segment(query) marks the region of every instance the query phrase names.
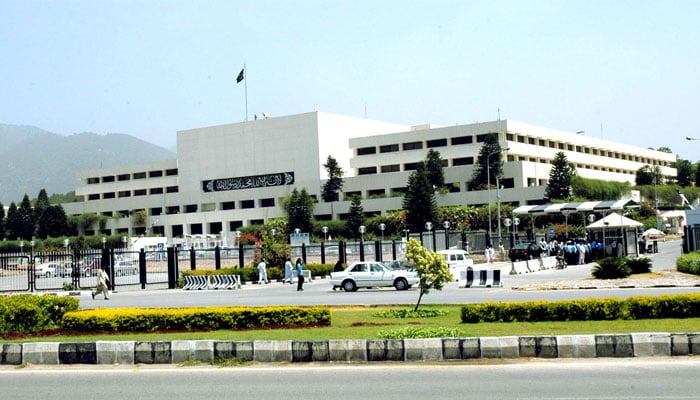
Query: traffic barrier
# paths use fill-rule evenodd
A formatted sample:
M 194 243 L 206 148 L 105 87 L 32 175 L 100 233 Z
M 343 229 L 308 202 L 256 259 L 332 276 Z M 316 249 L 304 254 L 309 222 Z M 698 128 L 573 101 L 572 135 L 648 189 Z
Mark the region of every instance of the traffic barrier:
M 549 256 L 530 260 L 518 261 L 512 262 L 510 274 L 514 275 L 533 272 L 555 268 L 557 267 L 557 261 L 555 256 Z
M 186 275 L 185 278 L 185 284 L 182 289 L 186 290 L 219 289 L 237 289 L 241 287 L 241 282 L 240 275 L 216 275 L 208 276 L 194 275 L 196 276 Z
M 460 271 L 459 288 L 480 287 L 502 287 L 502 284 L 500 276 L 501 271 L 497 269 L 493 270 L 474 270 L 469 268 L 465 271 Z

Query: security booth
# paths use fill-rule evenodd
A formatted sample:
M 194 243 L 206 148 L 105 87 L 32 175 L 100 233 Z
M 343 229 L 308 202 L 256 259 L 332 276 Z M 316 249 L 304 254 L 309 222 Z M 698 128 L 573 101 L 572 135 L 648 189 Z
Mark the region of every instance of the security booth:
M 589 233 L 589 240 L 595 240 L 603 243 L 604 257 L 616 257 L 639 256 L 638 238 L 639 234 L 639 230 L 644 224 L 620 214 L 613 212 L 597 220 L 586 226 Z

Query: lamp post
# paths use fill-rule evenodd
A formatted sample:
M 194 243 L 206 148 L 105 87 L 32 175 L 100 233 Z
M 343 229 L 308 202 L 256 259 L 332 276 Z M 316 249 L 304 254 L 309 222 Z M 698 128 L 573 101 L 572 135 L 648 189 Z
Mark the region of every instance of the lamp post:
M 518 235 L 518 226 L 520 223 L 520 219 L 516 217 L 513 217 L 512 222 L 513 222 L 514 230 L 514 240 Z
M 380 223 L 379 226 L 379 228 L 381 232 L 381 240 L 383 243 L 384 239 L 384 231 L 386 227 L 387 226 L 383 223 Z
M 66 239 L 64 239 L 63 243 L 65 252 L 67 253 L 68 251 L 68 247 L 70 243 L 70 241 L 67 237 Z
M 122 240 L 123 248 L 126 252 L 127 246 L 127 242 L 128 240 L 127 236 L 122 236 Z
M 503 222 L 503 223 L 507 228 L 508 235 L 510 244 L 509 242 L 510 247 L 512 247 L 513 243 L 510 232 L 510 227 L 512 224 L 512 220 L 509 218 L 505 218 Z
M 20 249 L 20 253 L 23 253 L 23 248 L 25 243 L 24 240 L 21 240 L 19 243 Z
M 233 233 L 235 233 L 236 240 L 235 247 L 238 247 L 240 243 L 241 231 L 237 230 Z
M 449 249 L 449 235 L 448 231 L 450 227 L 450 222 L 447 220 L 446 219 L 443 223 L 443 225 L 445 233 L 445 249 Z
M 366 228 L 364 225 L 360 225 L 359 227 L 359 231 L 361 235 L 361 242 L 364 242 L 364 235 Z
M 102 249 L 104 250 L 106 247 L 107 238 L 103 236 L 101 240 L 102 244 Z
M 488 201 L 488 227 L 489 241 L 487 244 L 487 246 L 491 244 L 492 230 L 492 223 L 491 200 L 490 177 L 490 161 L 491 157 L 495 154 L 499 154 L 504 151 L 508 151 L 510 149 L 506 148 L 502 149 L 499 146 L 499 149 L 487 154 L 487 179 Z M 498 202 L 499 222 L 498 224 L 499 228 L 499 237 L 500 235 L 500 198 Z M 496 184 L 499 185 L 497 175 L 496 180 L 497 178 Z
M 324 235 L 324 242 L 328 240 L 327 238 L 328 228 L 327 226 L 323 226 L 322 229 L 322 231 Z
M 432 228 L 433 226 L 432 222 L 429 221 L 425 223 L 425 227 L 428 232 L 430 238 Z M 434 250 L 434 247 L 433 249 L 430 250 Z

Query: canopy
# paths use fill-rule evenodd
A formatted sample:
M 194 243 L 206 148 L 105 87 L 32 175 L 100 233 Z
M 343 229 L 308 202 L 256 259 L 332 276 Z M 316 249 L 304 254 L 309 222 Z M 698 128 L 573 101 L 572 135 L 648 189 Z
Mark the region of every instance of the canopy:
M 643 232 L 642 236 L 654 238 L 655 237 L 664 237 L 665 233 L 655 228 L 650 228 Z
M 617 213 L 612 213 L 586 226 L 587 229 L 619 228 L 631 228 L 643 226 L 643 224 L 630 218 L 624 216 Z
M 519 215 L 526 214 L 536 215 L 555 214 L 570 214 L 578 212 L 599 212 L 611 210 L 623 210 L 627 208 L 637 208 L 639 204 L 632 200 L 615 200 L 613 201 L 595 201 L 579 202 L 559 203 L 539 205 L 528 205 L 520 206 L 513 210 L 513 214 Z

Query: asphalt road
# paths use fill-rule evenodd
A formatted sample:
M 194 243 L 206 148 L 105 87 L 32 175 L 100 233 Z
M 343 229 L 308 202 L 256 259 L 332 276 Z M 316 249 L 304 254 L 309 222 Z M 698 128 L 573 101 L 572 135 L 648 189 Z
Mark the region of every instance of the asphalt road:
M 0 386 L 3 398 L 17 400 L 33 399 L 72 400 L 100 398 L 105 400 L 146 398 L 156 400 L 253 398 L 257 400 L 295 398 L 326 400 L 330 398 L 355 399 L 379 398 L 384 400 L 437 398 L 444 399 L 603 399 L 607 400 L 626 399 L 644 400 L 655 399 L 697 399 L 700 382 L 697 378 L 700 359 L 684 358 L 633 359 L 559 360 L 496 361 L 472 363 L 349 365 L 345 364 L 307 365 L 280 365 L 274 364 L 224 368 L 208 367 L 80 367 L 44 368 L 33 366 L 22 369 L 0 368 Z
M 271 305 L 334 305 L 357 304 L 415 304 L 419 294 L 417 287 L 404 291 L 397 291 L 392 288 L 382 288 L 353 292 L 333 291 L 328 279 L 316 279 L 305 284 L 303 292 L 296 292 L 296 286 L 277 282 L 266 285 L 245 285 L 239 290 L 154 290 L 152 285 L 146 290 L 121 286 L 106 302 L 99 297 L 93 301 L 87 291 L 81 294 L 81 308 L 121 307 L 146 307 L 150 308 L 165 307 L 232 305 L 264 306 Z M 625 298 L 629 296 L 700 292 L 700 287 L 603 289 L 589 290 L 539 290 L 531 291 L 513 290 L 512 287 L 541 282 L 583 279 L 590 278 L 592 264 L 570 266 L 562 271 L 554 269 L 519 275 L 508 275 L 506 271 L 502 277 L 504 288 L 459 288 L 456 282 L 450 283 L 441 291 L 432 291 L 423 297 L 422 304 L 459 304 L 492 301 L 562 300 L 596 297 L 618 297 Z M 659 242 L 659 253 L 646 255 L 652 260 L 654 270 L 675 269 L 675 260 L 681 253 L 681 241 Z

